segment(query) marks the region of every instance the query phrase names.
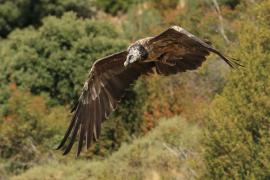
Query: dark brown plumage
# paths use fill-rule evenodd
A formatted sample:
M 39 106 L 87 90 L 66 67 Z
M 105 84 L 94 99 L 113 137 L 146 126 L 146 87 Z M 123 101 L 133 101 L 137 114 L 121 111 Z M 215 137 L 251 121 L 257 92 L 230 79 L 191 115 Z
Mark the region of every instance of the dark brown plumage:
M 133 44 L 125 51 L 111 55 L 96 61 L 91 68 L 88 79 L 85 83 L 77 104 L 72 111 L 74 114 L 66 133 L 58 148 L 64 148 L 64 154 L 67 154 L 71 149 L 78 135 L 79 139 L 77 152 L 77 156 L 79 155 L 84 143 L 88 149 L 92 142 L 97 140 L 100 135 L 102 121 L 107 118 L 116 107 L 122 96 L 125 89 L 137 79 L 140 75 L 152 73 L 154 68 L 160 75 L 168 75 L 195 69 L 199 67 L 206 60 L 206 56 L 211 52 L 219 55 L 231 68 L 239 64 L 235 61 L 226 57 L 221 53 L 215 49 L 207 42 L 200 39 L 178 26 L 173 26 L 155 37 L 150 37 L 143 39 L 137 41 Z M 67 147 L 64 145 L 68 141 Z

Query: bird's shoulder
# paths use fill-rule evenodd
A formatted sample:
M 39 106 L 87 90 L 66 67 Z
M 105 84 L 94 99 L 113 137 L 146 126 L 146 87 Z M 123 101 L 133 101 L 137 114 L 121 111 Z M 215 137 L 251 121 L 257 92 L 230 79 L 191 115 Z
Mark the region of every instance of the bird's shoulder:
M 175 25 L 170 27 L 167 29 L 171 29 L 179 32 L 185 32 L 187 31 L 183 28 L 179 26 Z
M 153 37 L 148 37 L 140 39 L 135 42 L 136 43 L 143 45 L 147 44 L 152 38 L 153 40 Z
M 133 46 L 139 44 L 143 46 L 143 47 L 147 49 L 147 47 L 151 39 L 153 39 L 153 37 L 145 37 L 147 38 L 143 38 L 138 40 L 134 42 L 129 45 L 128 49 Z

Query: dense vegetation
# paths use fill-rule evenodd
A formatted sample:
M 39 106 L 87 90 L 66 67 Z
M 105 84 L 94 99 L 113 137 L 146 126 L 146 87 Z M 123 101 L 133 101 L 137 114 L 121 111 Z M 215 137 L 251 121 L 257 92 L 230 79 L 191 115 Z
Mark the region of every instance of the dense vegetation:
M 61 16 L 64 12 L 71 11 L 77 12 L 78 16 L 83 17 L 91 17 L 94 13 L 93 9 L 91 8 L 91 4 L 89 0 L 83 0 L 79 1 L 75 0 L 48 0 L 44 1 L 36 0 L 0 0 L 0 36 L 4 37 L 8 35 L 10 32 L 16 28 L 20 28 L 25 27 L 30 25 L 33 26 L 39 26 L 41 22 L 42 18 L 43 18 L 49 15 Z
M 209 115 L 208 129 L 206 145 L 207 151 L 206 158 L 209 169 L 209 177 L 216 179 L 225 176 L 234 179 L 270 179 L 270 155 L 269 151 L 270 143 L 270 134 L 269 130 L 270 124 L 270 93 L 269 89 L 270 85 L 270 48 L 269 44 L 270 40 L 270 24 L 265 21 L 268 13 L 269 18 L 270 1 L 261 4 L 255 8 L 248 11 L 248 15 L 244 17 L 244 21 L 240 22 L 237 26 L 242 26 L 241 31 L 238 32 L 239 43 L 237 45 L 242 51 L 233 51 L 234 57 L 242 59 L 245 64 L 245 70 L 232 73 L 221 95 L 216 97 L 212 105 L 212 110 Z
M 74 98 L 79 91 L 93 62 L 100 57 L 124 49 L 127 44 L 123 39 L 116 40 L 119 36 L 117 31 L 113 30 L 112 26 L 105 22 L 99 21 L 77 19 L 74 13 L 68 13 L 60 18 L 52 16 L 43 20 L 43 24 L 37 31 L 31 28 L 11 33 L 5 44 L 1 49 L 2 65 L 0 69 L 2 73 L 0 78 L 5 84 L 14 83 L 19 86 L 29 89 L 30 93 L 37 94 L 46 93 L 59 104 L 71 103 Z
M 247 1 L 231 0 L 214 1 L 210 0 L 195 1 L 179 0 L 140 0 L 132 1 L 118 0 L 114 1 L 92 0 L 54 0 L 42 1 L 22 0 L 18 1 L 0 0 L 0 63 L 0 179 L 6 179 L 16 175 L 15 179 L 35 179 L 39 177 L 58 179 L 84 179 L 88 178 L 105 179 L 111 178 L 118 179 L 132 178 L 137 179 L 179 178 L 218 179 L 270 179 L 270 130 L 270 103 L 270 73 L 270 28 L 269 17 L 270 2 L 266 0 L 251 0 Z M 130 42 L 142 37 L 156 34 L 173 24 L 180 25 L 195 34 L 211 41 L 215 47 L 235 58 L 239 59 L 245 67 L 231 71 L 217 56 L 210 56 L 208 61 L 198 70 L 167 77 L 159 76 L 155 74 L 149 77 L 142 77 L 127 91 L 119 108 L 103 124 L 100 141 L 95 144 L 78 159 L 74 159 L 74 152 L 64 157 L 54 149 L 62 137 L 70 117 L 69 110 L 78 96 L 81 87 L 93 62 L 99 58 L 126 48 Z
M 202 163 L 201 154 L 199 141 L 202 133 L 200 129 L 196 125 L 188 123 L 177 117 L 175 118 L 166 120 L 166 122 L 162 122 L 158 127 L 144 137 L 134 141 L 132 144 L 125 144 L 115 153 L 106 160 L 84 161 L 79 160 L 73 164 L 69 163 L 65 165 L 55 162 L 42 166 L 34 168 L 22 175 L 15 178 L 14 179 L 30 180 L 35 179 L 42 173 L 46 172 L 46 176 L 55 179 L 85 179 L 89 178 L 98 179 L 147 179 L 172 177 L 183 178 L 194 178 L 198 177 L 198 173 L 196 171 Z M 80 171 L 73 172 L 73 169 L 80 169 Z

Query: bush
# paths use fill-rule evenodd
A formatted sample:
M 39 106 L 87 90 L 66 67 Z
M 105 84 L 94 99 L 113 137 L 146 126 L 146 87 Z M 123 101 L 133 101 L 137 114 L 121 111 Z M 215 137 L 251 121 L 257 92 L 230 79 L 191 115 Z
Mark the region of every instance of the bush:
M 132 8 L 129 10 L 127 19 L 123 24 L 124 34 L 125 36 L 133 41 L 149 36 L 153 36 L 153 34 L 158 33 L 165 29 L 161 29 L 159 25 L 161 24 L 161 17 L 160 12 L 154 9 L 140 9 L 140 6 L 135 6 L 137 7 Z
M 197 178 L 199 170 L 203 170 L 203 165 L 200 157 L 201 149 L 200 142 L 201 132 L 198 126 L 188 123 L 180 118 L 176 117 L 171 119 L 164 119 L 159 126 L 147 135 L 134 141 L 132 144 L 123 145 L 118 151 L 114 153 L 108 158 L 104 160 L 89 161 L 83 160 L 74 160 L 68 163 L 51 162 L 50 164 L 40 166 L 32 169 L 19 176 L 18 176 L 13 179 L 28 180 L 35 179 L 38 177 L 41 179 L 45 179 L 49 177 L 55 179 L 64 179 L 68 178 L 73 179 L 155 179 L 182 179 Z
M 11 34 L 9 38 L 0 44 L 1 65 L 0 70 L 1 71 L 0 80 L 5 84 L 12 82 L 21 87 L 28 88 L 32 94 L 39 94 L 45 93 L 58 103 L 62 104 L 71 103 L 80 91 L 81 87 L 85 80 L 92 64 L 97 59 L 109 54 L 117 52 L 126 48 L 126 42 L 120 39 L 118 33 L 107 23 L 88 20 L 77 19 L 74 13 L 67 13 L 62 18 L 50 17 L 46 18 L 43 22 L 44 25 L 36 31 L 30 28 L 22 31 L 18 30 Z
M 51 15 L 61 16 L 64 12 L 68 11 L 72 11 L 77 12 L 80 17 L 88 17 L 92 16 L 93 12 L 90 1 L 88 0 L 57 0 L 36 1 L 30 0 L 1 0 L 0 9 L 0 36 L 4 37 L 15 28 L 20 28 L 25 27 L 29 25 L 33 25 L 35 26 L 40 25 L 42 18 L 46 16 Z
M 119 51 L 125 49 L 127 44 L 125 40 L 121 39 L 117 31 L 111 25 L 106 22 L 77 19 L 74 13 L 67 13 L 61 18 L 49 17 L 44 20 L 44 25 L 37 30 L 32 29 L 20 30 L 14 32 L 2 43 L 0 43 L 0 53 L 2 58 L 2 62 L 0 80 L 5 83 L 0 85 L 4 88 L 5 84 L 13 83 L 20 88 L 29 90 L 32 94 L 37 95 L 45 94 L 50 97 L 48 100 L 50 105 L 65 104 L 71 105 L 78 96 L 83 84 L 87 77 L 87 73 L 95 60 L 105 56 Z M 125 129 L 132 125 L 137 123 L 135 119 L 135 114 L 128 120 L 118 112 L 114 118 L 105 122 L 100 143 L 93 147 L 92 153 L 103 155 L 107 154 L 113 150 L 117 149 L 120 145 L 121 140 L 126 140 L 129 138 Z M 134 96 L 130 97 L 131 91 L 125 98 L 129 104 L 133 104 Z M 5 103 L 5 96 L 3 93 L 2 98 L 3 103 Z M 121 109 L 127 109 L 124 104 Z M 133 110 L 122 110 L 126 112 L 130 112 Z
M 145 132 L 150 129 L 153 128 L 158 121 L 157 120 L 163 117 L 169 118 L 176 115 L 180 115 L 191 121 L 194 120 L 198 122 L 203 120 L 201 116 L 207 105 L 213 99 L 213 95 L 217 89 L 218 85 L 213 83 L 214 80 L 209 78 L 215 72 L 208 72 L 209 74 L 198 71 L 188 72 L 172 76 L 166 77 L 159 76 L 157 75 L 144 81 L 140 88 L 144 85 L 145 90 L 139 97 L 143 102 L 141 106 L 143 123 L 142 123 L 141 127 Z
M 0 146 L 0 162 L 3 161 L 3 167 L 0 167 L 4 169 L 9 173 L 19 173 L 38 163 L 47 159 L 53 148 L 59 141 L 65 126 L 65 120 L 67 120 L 67 116 L 63 107 L 59 107 L 49 108 L 46 104 L 47 98 L 40 96 L 33 96 L 28 92 L 18 90 L 13 83 L 9 89 L 5 104 L 1 104 L 0 113 L 0 133 L 1 131 L 0 138 L 1 143 Z
M 206 153 L 205 157 L 208 168 L 208 172 L 207 176 L 212 179 L 270 179 L 270 155 L 269 151 L 270 145 L 270 115 L 269 111 L 270 107 L 270 78 L 269 80 L 270 73 L 269 69 L 270 65 L 270 48 L 269 44 L 270 40 L 269 33 L 270 35 L 269 16 L 269 11 L 270 5 L 269 1 L 264 1 L 248 11 L 246 17 L 236 25 L 240 28 L 238 34 L 240 44 L 236 44 L 234 50 L 234 56 L 244 61 L 245 69 L 233 72 L 222 94 L 214 100 L 207 124 L 208 128 L 205 141 Z
M 126 11 L 140 0 L 115 0 L 111 1 L 105 0 L 96 0 L 94 1 L 96 5 L 96 6 L 104 11 L 113 15 L 118 15 L 116 14 L 120 12 L 123 13 L 128 12 Z
M 32 94 L 37 95 L 45 94 L 49 96 L 49 105 L 63 105 L 67 104 L 71 105 L 78 96 L 83 84 L 87 77 L 87 73 L 95 60 L 110 54 L 126 49 L 127 42 L 121 38 L 117 31 L 111 25 L 106 22 L 77 19 L 74 13 L 67 13 L 61 18 L 49 17 L 44 20 L 44 25 L 37 30 L 32 29 L 20 30 L 14 32 L 2 43 L 0 43 L 0 53 L 3 58 L 2 61 L 0 80 L 5 83 L 0 85 L 4 88 L 4 84 L 14 83 L 20 88 L 29 90 Z M 136 104 L 136 93 L 130 89 L 125 96 L 115 115 L 103 124 L 101 139 L 89 152 L 90 154 L 107 155 L 119 147 L 122 142 L 130 139 L 130 135 L 140 131 L 139 127 L 140 121 L 138 112 L 134 111 Z M 2 98 L 4 104 L 5 97 L 3 93 Z

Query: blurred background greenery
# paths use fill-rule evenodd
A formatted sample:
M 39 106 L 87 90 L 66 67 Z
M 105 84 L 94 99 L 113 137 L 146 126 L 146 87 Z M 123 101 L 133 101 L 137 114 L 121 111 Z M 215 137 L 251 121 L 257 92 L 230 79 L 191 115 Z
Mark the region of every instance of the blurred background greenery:
M 0 179 L 154 179 L 270 179 L 270 38 L 270 0 L 264 0 L 60 0 L 0 0 L 0 154 Z M 211 55 L 206 63 L 198 70 L 167 77 L 155 75 L 140 78 L 132 87 L 127 90 L 120 106 L 103 125 L 101 139 L 77 159 L 72 151 L 68 156 L 62 156 L 60 152 L 54 150 L 61 139 L 70 119 L 69 109 L 77 98 L 92 63 L 99 58 L 124 49 L 134 40 L 159 33 L 172 25 L 179 25 L 200 37 L 211 40 L 213 45 L 230 56 L 240 60 L 245 67 L 237 70 L 230 70 L 218 57 Z

